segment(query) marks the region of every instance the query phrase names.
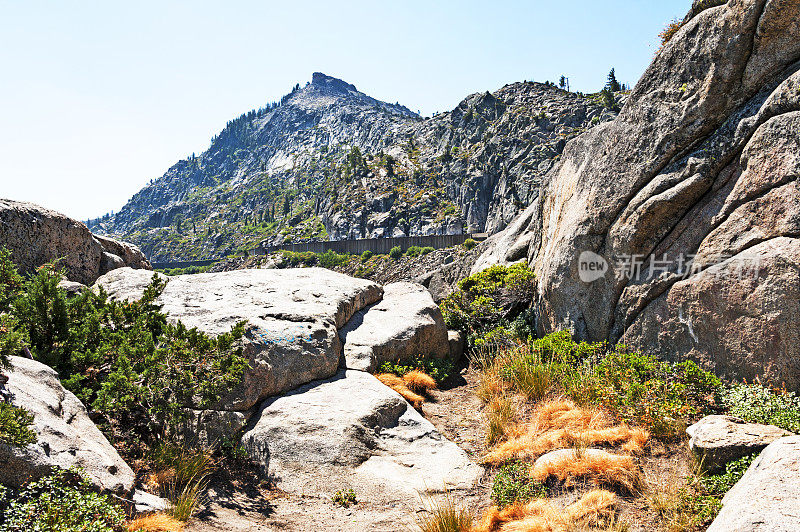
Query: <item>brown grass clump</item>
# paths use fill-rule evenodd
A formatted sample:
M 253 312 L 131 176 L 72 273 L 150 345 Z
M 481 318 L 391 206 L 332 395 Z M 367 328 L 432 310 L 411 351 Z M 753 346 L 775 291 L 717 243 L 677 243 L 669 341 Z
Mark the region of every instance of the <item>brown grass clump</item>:
M 403 379 L 393 374 L 387 373 L 383 373 L 375 375 L 378 380 L 401 395 L 404 398 L 417 410 L 421 409 L 425 399 L 424 397 L 415 393 L 408 388 Z
M 416 522 L 419 532 L 473 532 L 473 525 L 474 517 L 471 511 L 457 504 L 448 492 L 444 498 L 438 501 L 430 500 L 426 506 L 426 512 L 419 515 Z
M 558 508 L 541 499 L 522 504 L 514 504 L 501 510 L 494 506 L 485 511 L 480 523 L 471 532 L 565 532 L 579 526 L 600 526 L 613 521 L 618 501 L 616 495 L 604 490 L 592 490 L 584 495 L 580 500 L 564 509 Z
M 148 485 L 160 493 L 164 493 L 168 487 L 174 484 L 176 479 L 176 469 L 171 467 L 165 469 L 159 470 L 148 475 L 146 480 Z
M 418 392 L 422 392 L 435 389 L 437 388 L 437 384 L 434 378 L 422 371 L 418 370 L 413 370 L 403 375 L 403 380 L 406 386 L 413 391 Z
M 620 487 L 631 493 L 639 493 L 642 483 L 639 469 L 632 457 L 625 455 L 618 455 L 601 450 L 594 449 L 589 452 L 570 452 L 536 464 L 530 472 L 530 476 L 534 481 L 543 482 L 553 476 L 566 486 L 571 486 L 577 478 L 588 480 L 599 486 L 609 486 Z
M 182 532 L 184 525 L 182 522 L 172 517 L 162 513 L 154 513 L 131 520 L 126 523 L 128 531 L 133 532 Z
M 515 398 L 505 394 L 501 394 L 492 399 L 489 403 L 486 410 L 487 424 L 487 435 L 486 440 L 488 445 L 493 445 L 505 438 L 515 436 L 518 432 L 517 420 L 519 416 L 519 405 Z
M 533 414 L 531 422 L 521 427 L 505 442 L 499 445 L 483 458 L 484 463 L 496 465 L 519 459 L 531 459 L 552 450 L 578 446 L 585 447 L 595 445 L 621 445 L 626 452 L 641 452 L 649 437 L 648 432 L 640 428 L 631 428 L 624 424 L 613 426 L 611 420 L 602 410 L 595 408 L 580 408 L 570 401 L 558 399 L 542 403 Z

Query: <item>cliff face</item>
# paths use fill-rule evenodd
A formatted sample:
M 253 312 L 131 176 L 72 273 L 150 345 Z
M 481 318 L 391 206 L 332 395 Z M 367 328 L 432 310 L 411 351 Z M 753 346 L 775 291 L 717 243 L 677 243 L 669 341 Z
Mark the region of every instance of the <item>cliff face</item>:
M 474 267 L 527 258 L 537 271 L 539 328 L 544 332 L 567 326 L 586 339 L 617 341 L 676 359 L 693 358 L 729 377 L 762 378 L 800 390 L 800 190 L 797 179 L 800 169 L 800 0 L 731 0 L 709 8 L 709 2 L 696 2 L 683 26 L 660 51 L 631 94 L 619 117 L 568 143 L 559 162 L 543 181 L 540 196 L 502 233 L 494 237 Z
M 152 260 L 207 258 L 253 248 L 263 241 L 268 244 L 309 239 L 338 239 L 459 233 L 465 231 L 494 233 L 502 228 L 537 196 L 540 179 L 557 160 L 567 140 L 600 123 L 612 119 L 617 113 L 603 107 L 597 98 L 581 96 L 541 83 L 511 83 L 496 92 L 470 95 L 452 111 L 424 120 L 404 106 L 378 101 L 356 90 L 352 84 L 315 72 L 311 82 L 287 95 L 279 104 L 250 112 L 230 122 L 203 154 L 181 161 L 134 196 L 117 215 L 93 224 L 93 229 L 135 241 Z

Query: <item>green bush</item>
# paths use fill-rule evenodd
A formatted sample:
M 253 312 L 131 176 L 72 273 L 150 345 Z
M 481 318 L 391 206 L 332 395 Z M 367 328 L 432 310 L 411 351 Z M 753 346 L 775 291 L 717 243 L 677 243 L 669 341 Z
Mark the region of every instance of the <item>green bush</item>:
M 722 402 L 729 415 L 735 416 L 749 422 L 774 425 L 794 433 L 800 433 L 800 399 L 795 394 L 788 392 L 776 393 L 758 384 L 739 384 L 731 387 L 723 393 Z
M 440 384 L 444 383 L 453 373 L 455 368 L 452 362 L 448 359 L 427 358 L 419 355 L 413 359 L 401 362 L 384 362 L 379 368 L 379 373 L 391 373 L 401 377 L 412 370 L 421 370 L 428 374 L 432 377 Z
M 708 475 L 700 477 L 700 482 L 707 493 L 721 497 L 726 493 L 739 481 L 755 459 L 758 457 L 759 453 L 752 454 L 730 462 L 726 465 L 725 472 L 715 475 Z
M 19 408 L 0 400 L 0 443 L 20 447 L 37 442 L 37 434 L 30 428 L 33 423 L 33 415 L 25 409 Z
M 530 479 L 529 472 L 530 465 L 520 460 L 503 465 L 494 478 L 491 493 L 491 499 L 501 509 L 516 502 L 523 503 L 535 498 L 547 497 L 548 491 L 546 486 Z
M 371 259 L 373 255 L 373 251 L 367 250 L 362 253 L 360 257 L 360 262 L 365 263 Z
M 496 265 L 461 280 L 458 284 L 458 289 L 439 304 L 445 321 L 449 328 L 464 331 L 467 335 L 470 348 L 486 342 L 484 335 L 501 327 L 510 327 L 524 342 L 532 332 L 532 315 L 526 312 L 530 307 L 534 292 L 534 274 L 526 264 L 519 263 L 511 266 Z M 518 318 L 522 320 L 513 325 Z
M 329 269 L 334 269 L 342 265 L 347 264 L 350 260 L 350 255 L 345 253 L 343 254 L 338 254 L 332 250 L 328 250 L 318 255 L 318 262 L 321 267 Z
M 421 248 L 420 254 L 422 255 L 426 255 L 435 251 L 435 249 L 434 248 L 430 246 L 426 246 L 426 247 Z
M 391 249 L 389 253 L 389 257 L 393 259 L 397 259 L 401 257 L 403 254 L 403 252 L 400 246 L 396 246 L 392 248 Z
M 418 246 L 410 246 L 406 251 L 406 255 L 413 258 L 419 256 L 422 252 L 422 248 Z
M 170 323 L 154 302 L 167 283 L 155 275 L 139 301 L 125 302 L 111 301 L 104 291 L 87 291 L 70 299 L 57 285 L 62 275 L 51 264 L 41 268 L 26 282 L 11 306 L 11 321 L 3 320 L 4 327 L 10 327 L 21 343 L 27 343 L 34 358 L 49 365 L 58 371 L 64 385 L 105 421 L 112 432 L 116 429 L 130 441 L 132 436 L 151 441 L 186 419 L 186 407 L 201 409 L 208 408 L 238 382 L 248 362 L 242 355 L 241 339 L 244 333 L 244 323 L 239 323 L 228 333 L 211 337 L 195 329 L 189 329 L 180 322 Z M 0 265 L 0 271 L 9 269 L 8 263 Z
M 471 238 L 467 238 L 462 244 L 462 245 L 465 249 L 470 250 L 477 246 L 477 242 L 473 239 Z
M 98 494 L 85 478 L 75 470 L 66 471 L 62 470 L 40 480 L 30 483 L 18 493 L 0 486 L 0 532 L 28 532 L 35 531 L 50 532 L 122 532 L 125 516 L 124 510 L 105 495 Z
M 308 266 L 315 266 L 318 262 L 318 254 L 311 252 L 295 252 L 284 250 L 280 252 L 285 262 L 294 267 L 301 265 Z

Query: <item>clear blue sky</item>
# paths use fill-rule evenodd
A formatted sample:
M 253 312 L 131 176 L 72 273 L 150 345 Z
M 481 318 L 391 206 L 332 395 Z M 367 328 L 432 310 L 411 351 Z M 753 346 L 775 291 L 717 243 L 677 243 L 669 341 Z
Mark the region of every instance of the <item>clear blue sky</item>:
M 279 98 L 296 83 L 306 83 L 314 70 L 342 78 L 376 98 L 403 104 L 426 115 L 452 108 L 469 93 L 496 89 L 509 82 L 524 80 L 557 80 L 562 73 L 570 78 L 572 90 L 599 91 L 612 65 L 621 81 L 635 84 L 657 49 L 657 34 L 669 19 L 684 16 L 690 0 L 435 1 L 359 2 L 310 1 L 60 2 L 0 0 L 0 197 L 32 201 L 82 219 L 119 209 L 132 194 L 184 156 L 207 149 L 210 139 L 230 118 Z

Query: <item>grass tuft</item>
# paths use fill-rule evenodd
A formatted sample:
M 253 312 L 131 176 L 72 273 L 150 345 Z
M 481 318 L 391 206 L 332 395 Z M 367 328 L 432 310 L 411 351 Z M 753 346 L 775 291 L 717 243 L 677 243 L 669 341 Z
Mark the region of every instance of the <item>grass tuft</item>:
M 126 523 L 128 532 L 181 532 L 185 524 L 175 518 L 162 513 L 155 513 L 139 517 Z
M 440 501 L 429 500 L 426 511 L 417 518 L 417 527 L 420 532 L 473 532 L 473 526 L 474 516 L 471 511 L 456 504 L 448 492 Z
M 411 390 L 415 392 L 423 392 L 437 388 L 436 380 L 425 372 L 418 370 L 413 370 L 403 375 L 402 378 L 406 386 Z

